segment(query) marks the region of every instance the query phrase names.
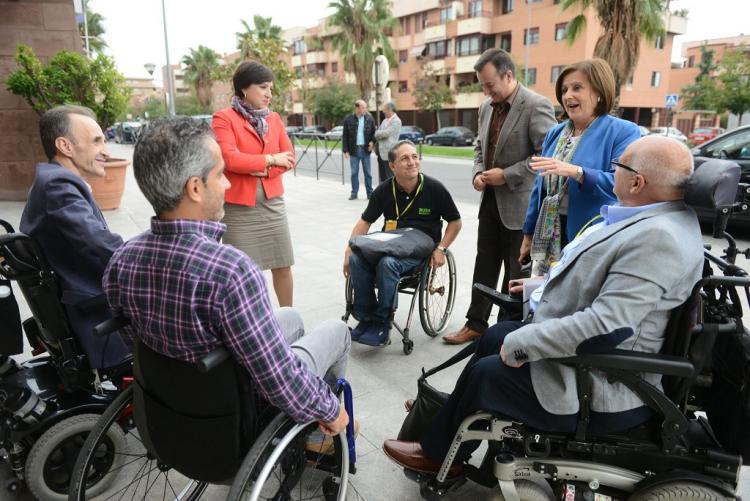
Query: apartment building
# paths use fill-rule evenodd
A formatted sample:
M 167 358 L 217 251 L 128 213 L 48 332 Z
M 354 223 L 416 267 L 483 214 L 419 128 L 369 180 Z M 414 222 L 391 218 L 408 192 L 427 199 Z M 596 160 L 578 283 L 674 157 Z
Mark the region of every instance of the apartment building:
M 412 94 L 424 64 L 429 64 L 434 72 L 445 80 L 456 93 L 454 104 L 445 106 L 440 118 L 441 124 L 461 125 L 477 130 L 477 107 L 484 98 L 477 85 L 473 65 L 483 50 L 498 46 L 509 51 L 517 64 L 517 76 L 530 87 L 555 102 L 554 83 L 561 70 L 567 65 L 593 56 L 595 43 L 602 30 L 593 11 L 587 12 L 588 23 L 576 42 L 570 46 L 564 39 L 567 24 L 578 12 L 575 8 L 562 13 L 558 0 L 400 0 L 393 3 L 393 14 L 401 25 L 389 37 L 398 62 L 390 71 L 389 88 L 391 98 L 397 105 L 404 124 L 414 124 L 433 131 L 438 123 L 434 114 L 417 110 Z M 668 93 L 673 37 L 686 31 L 686 19 L 665 12 L 666 36 L 642 44 L 639 63 L 633 76 L 623 87 L 620 103 L 624 117 L 647 126 L 654 126 L 666 123 L 665 97 Z M 339 57 L 330 47 L 331 30 L 323 19 L 316 26 L 305 29 L 296 28 L 285 32 L 291 55 L 290 64 L 300 78 L 296 81 L 298 89 L 314 88 L 323 84 L 325 79 L 336 78 L 353 81 L 353 76 L 346 72 Z M 291 123 L 310 123 L 315 119 L 305 112 L 300 90 L 295 98 L 295 114 L 289 117 Z

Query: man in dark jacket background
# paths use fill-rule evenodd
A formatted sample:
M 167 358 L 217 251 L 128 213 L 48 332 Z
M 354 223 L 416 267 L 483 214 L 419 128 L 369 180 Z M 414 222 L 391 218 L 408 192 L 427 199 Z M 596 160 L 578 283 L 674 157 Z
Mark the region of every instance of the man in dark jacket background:
M 357 199 L 359 187 L 359 165 L 361 160 L 364 176 L 366 195 L 368 200 L 373 190 L 370 163 L 370 156 L 373 146 L 375 127 L 374 119 L 367 111 L 367 104 L 362 100 L 357 100 L 355 104 L 355 112 L 347 117 L 343 124 L 342 147 L 344 158 L 349 158 L 351 169 L 351 193 L 349 200 Z

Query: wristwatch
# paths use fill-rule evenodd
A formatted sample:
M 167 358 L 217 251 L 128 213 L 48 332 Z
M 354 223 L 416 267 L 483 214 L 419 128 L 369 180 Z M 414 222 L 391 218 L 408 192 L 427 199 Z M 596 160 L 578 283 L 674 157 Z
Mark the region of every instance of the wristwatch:
M 439 246 L 436 248 L 444 253 L 448 252 L 447 251 L 447 247 L 441 246 Z

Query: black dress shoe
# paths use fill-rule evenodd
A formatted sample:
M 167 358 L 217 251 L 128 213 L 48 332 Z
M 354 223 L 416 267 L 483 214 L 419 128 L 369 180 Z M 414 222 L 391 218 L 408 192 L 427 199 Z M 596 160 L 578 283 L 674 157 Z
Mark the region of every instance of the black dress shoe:
M 349 195 L 351 196 L 347 199 L 350 200 L 355 200 L 357 199 L 357 195 Z

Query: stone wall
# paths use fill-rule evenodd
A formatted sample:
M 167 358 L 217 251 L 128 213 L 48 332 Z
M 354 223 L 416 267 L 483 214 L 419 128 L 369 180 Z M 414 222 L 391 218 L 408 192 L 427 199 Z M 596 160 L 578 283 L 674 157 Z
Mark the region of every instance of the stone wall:
M 6 90 L 5 82 L 6 76 L 17 68 L 14 58 L 17 44 L 28 44 L 43 62 L 61 49 L 81 51 L 82 47 L 77 28 L 72 0 L 0 0 L 0 200 L 23 200 L 33 179 L 35 162 L 46 160 L 39 140 L 38 116 L 25 101 Z

